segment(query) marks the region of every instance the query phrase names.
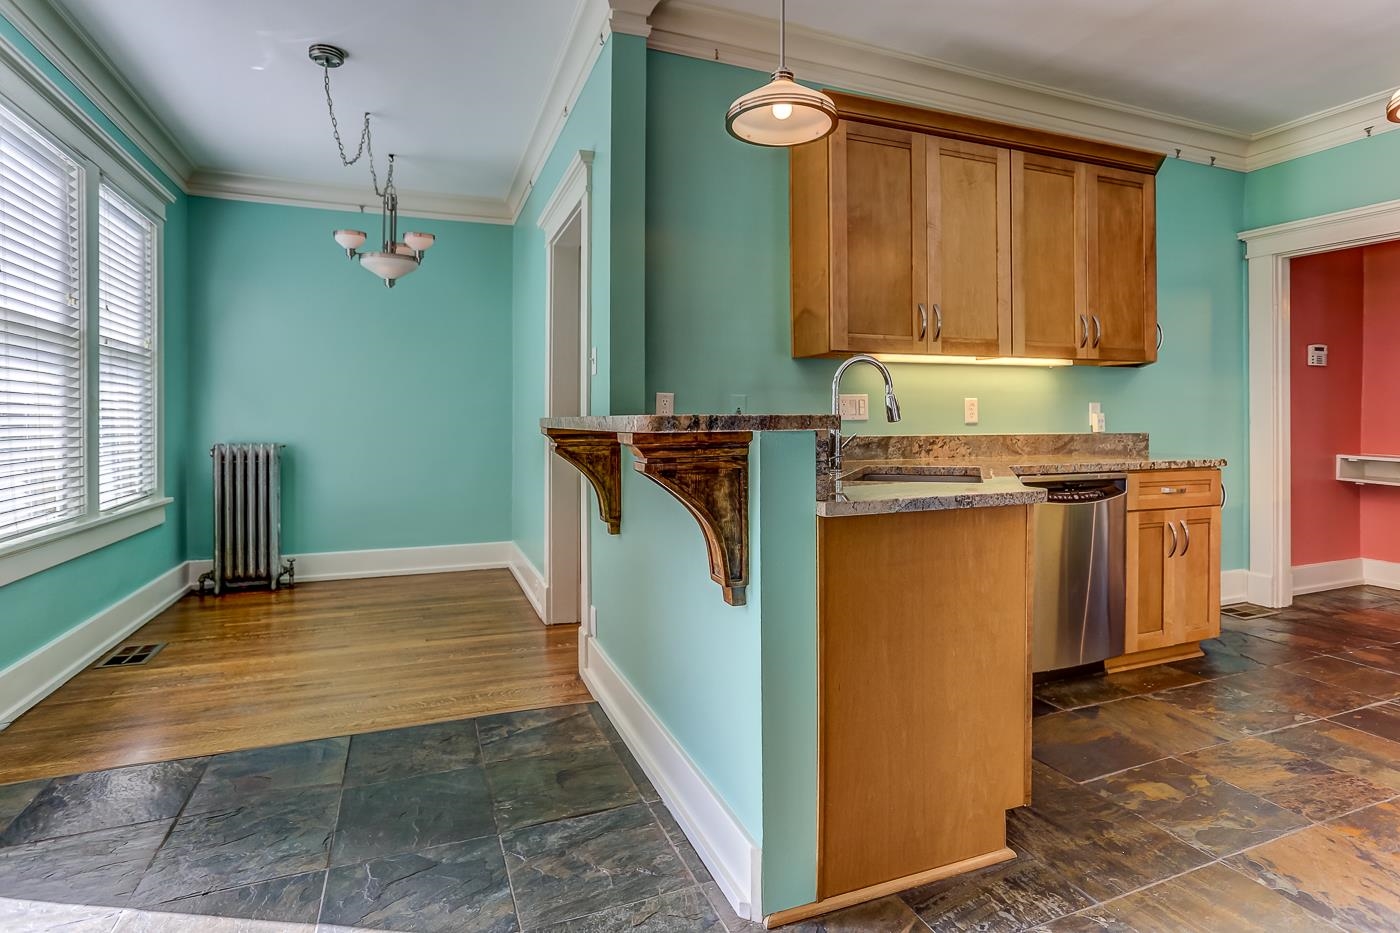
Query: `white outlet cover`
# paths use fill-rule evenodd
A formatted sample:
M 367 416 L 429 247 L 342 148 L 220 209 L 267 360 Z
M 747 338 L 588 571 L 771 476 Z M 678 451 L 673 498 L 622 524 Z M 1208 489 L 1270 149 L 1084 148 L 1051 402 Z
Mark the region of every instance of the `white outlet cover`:
M 964 398 L 964 421 L 965 425 L 975 425 L 979 423 L 980 419 L 980 407 L 978 398 Z
M 655 395 L 655 414 L 661 416 L 667 416 L 674 415 L 675 411 L 674 402 L 674 393 L 666 392 L 657 392 Z
M 869 411 L 868 394 L 840 394 L 839 399 L 839 406 L 840 416 L 845 420 L 861 421 L 869 420 Z

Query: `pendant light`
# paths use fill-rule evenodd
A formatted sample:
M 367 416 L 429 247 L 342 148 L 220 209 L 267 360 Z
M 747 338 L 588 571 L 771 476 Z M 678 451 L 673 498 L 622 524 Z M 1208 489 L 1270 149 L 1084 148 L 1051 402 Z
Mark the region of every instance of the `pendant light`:
M 359 251 L 369 237 L 364 231 L 345 229 L 333 231 L 334 240 L 346 251 L 347 257 L 358 261 L 362 267 L 381 279 L 388 288 L 392 288 L 397 279 L 419 268 L 424 254 L 435 242 L 435 236 L 429 233 L 407 232 L 401 242 L 398 237 L 398 199 L 394 180 L 395 154 L 389 154 L 385 183 L 381 190 L 375 168 L 369 112 L 365 113 L 358 149 L 354 157 L 348 157 L 339 130 L 330 89 L 330 69 L 341 67 L 347 56 L 344 49 L 318 42 L 308 49 L 308 57 L 323 69 L 324 90 L 333 133 L 343 167 L 353 165 L 364 155 L 368 156 L 371 178 L 376 194 L 382 201 L 381 224 L 382 248 L 376 251 Z
M 1389 121 L 1395 123 L 1400 123 L 1400 89 L 1397 89 L 1392 95 L 1389 100 L 1386 109 L 1386 116 Z
M 835 131 L 838 115 L 834 102 L 822 92 L 798 84 L 785 62 L 785 0 L 780 0 L 779 66 L 770 83 L 738 98 L 730 107 L 726 119 L 726 128 L 731 135 L 743 142 L 770 147 L 790 147 L 822 139 Z

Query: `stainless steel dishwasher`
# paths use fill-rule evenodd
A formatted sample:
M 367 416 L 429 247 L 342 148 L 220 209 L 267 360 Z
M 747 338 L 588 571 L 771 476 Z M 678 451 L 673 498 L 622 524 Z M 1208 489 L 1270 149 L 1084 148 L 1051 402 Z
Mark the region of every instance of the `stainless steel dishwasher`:
M 1023 484 L 1046 489 L 1049 501 L 1037 507 L 1033 565 L 1035 569 L 1032 644 L 1032 670 L 1037 673 L 1080 666 L 1123 654 L 1125 631 L 1126 533 L 1126 481 L 1121 475 L 1023 477 Z

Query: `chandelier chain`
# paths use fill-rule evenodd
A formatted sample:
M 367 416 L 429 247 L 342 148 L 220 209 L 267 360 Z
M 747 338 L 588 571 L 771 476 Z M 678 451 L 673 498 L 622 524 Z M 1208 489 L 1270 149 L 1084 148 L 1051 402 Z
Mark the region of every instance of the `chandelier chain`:
M 363 123 L 358 145 L 354 157 L 347 156 L 346 148 L 342 138 L 334 106 L 330 84 L 330 66 L 323 64 L 323 82 L 329 117 L 342 165 L 348 167 L 355 165 L 363 156 L 367 156 L 373 186 L 377 196 L 384 199 L 393 188 L 394 159 L 390 157 L 384 188 L 380 189 L 372 146 L 371 115 L 367 110 L 363 116 Z

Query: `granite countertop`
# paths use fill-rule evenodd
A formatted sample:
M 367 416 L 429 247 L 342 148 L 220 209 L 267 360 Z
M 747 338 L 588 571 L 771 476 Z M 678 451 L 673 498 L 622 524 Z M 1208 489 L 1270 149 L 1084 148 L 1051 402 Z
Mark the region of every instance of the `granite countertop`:
M 686 433 L 828 431 L 837 428 L 840 422 L 836 416 L 803 414 L 680 414 L 676 415 L 625 415 L 548 418 L 541 421 L 541 429 L 578 430 L 623 433 Z
M 1120 473 L 1176 469 L 1219 469 L 1227 464 L 1221 458 L 1151 458 L 1146 435 L 1140 434 L 1073 435 L 887 436 L 854 438 L 844 454 L 845 468 L 838 480 L 820 476 L 822 455 L 819 459 L 817 515 L 824 517 L 1038 504 L 1047 500 L 1044 490 L 1023 484 L 1021 477 L 1095 473 Z M 981 482 L 863 482 L 861 478 L 874 473 L 888 473 L 980 476 Z

